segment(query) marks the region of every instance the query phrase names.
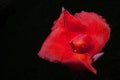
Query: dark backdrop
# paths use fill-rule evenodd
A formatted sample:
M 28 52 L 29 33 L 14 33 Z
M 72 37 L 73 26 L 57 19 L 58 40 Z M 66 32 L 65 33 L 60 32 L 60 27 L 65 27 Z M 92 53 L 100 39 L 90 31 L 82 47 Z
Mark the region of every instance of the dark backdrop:
M 61 7 L 64 6 L 70 13 L 74 14 L 75 12 L 79 12 L 83 10 L 88 11 L 93 11 L 101 15 L 107 19 L 107 21 L 110 25 L 112 31 L 111 32 L 111 36 L 109 41 L 103 50 L 105 54 L 102 58 L 93 64 L 94 67 L 98 70 L 98 74 L 96 76 L 90 73 L 86 75 L 86 79 L 84 80 L 120 80 L 120 46 L 119 48 L 120 42 L 120 4 L 119 0 L 87 0 L 35 0 L 0 0 L 0 74 L 0 80 L 75 80 L 68 68 L 65 67 L 59 64 L 57 64 L 51 63 L 41 59 L 37 56 L 37 54 L 44 40 L 50 32 L 50 27 L 51 29 L 54 20 L 58 18 L 61 12 Z

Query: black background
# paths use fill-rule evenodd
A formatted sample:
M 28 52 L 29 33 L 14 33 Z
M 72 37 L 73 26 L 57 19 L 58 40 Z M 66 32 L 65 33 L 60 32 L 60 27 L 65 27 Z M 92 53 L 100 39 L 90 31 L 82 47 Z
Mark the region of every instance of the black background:
M 54 20 L 58 18 L 61 12 L 61 7 L 63 6 L 72 14 L 76 13 L 77 12 L 81 12 L 82 10 L 87 11 L 93 11 L 103 16 L 107 21 L 110 25 L 111 29 L 111 36 L 109 41 L 106 45 L 103 50 L 106 53 L 103 57 L 93 64 L 93 66 L 97 69 L 98 73 L 96 76 L 90 73 L 86 75 L 86 79 L 82 79 L 85 80 L 120 80 L 120 46 L 119 48 L 120 42 L 120 11 L 120 4 L 119 0 L 87 0 L 35 0 L 0 0 L 0 67 L 1 65 L 0 70 L 1 75 L 0 76 L 0 80 L 75 80 L 68 68 L 59 64 L 57 64 L 51 63 L 41 59 L 37 56 L 37 54 L 43 42 L 47 36 L 50 32 L 50 27 L 51 29 Z

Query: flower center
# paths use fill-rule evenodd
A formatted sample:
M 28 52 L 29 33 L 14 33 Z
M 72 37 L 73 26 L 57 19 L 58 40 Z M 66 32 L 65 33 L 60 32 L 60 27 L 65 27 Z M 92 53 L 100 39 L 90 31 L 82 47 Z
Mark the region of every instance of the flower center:
M 93 48 L 94 47 L 93 42 L 90 36 L 86 35 L 81 35 L 76 37 L 72 40 L 71 40 L 70 44 L 73 50 L 73 52 L 79 53 L 83 54 L 81 53 L 89 53 Z

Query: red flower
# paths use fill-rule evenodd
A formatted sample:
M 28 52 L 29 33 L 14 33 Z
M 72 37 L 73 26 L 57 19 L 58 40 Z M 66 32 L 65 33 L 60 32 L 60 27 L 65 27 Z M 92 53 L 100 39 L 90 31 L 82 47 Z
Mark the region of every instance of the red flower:
M 54 22 L 54 26 L 52 27 L 50 35 L 47 38 L 43 44 L 39 53 L 38 54 L 40 57 L 51 62 L 60 63 L 64 64 L 71 68 L 75 70 L 81 71 L 87 69 L 93 72 L 94 73 L 96 73 L 96 70 L 91 66 L 92 62 L 93 62 L 103 54 L 104 53 L 99 53 L 102 49 L 108 40 L 110 35 L 110 30 L 109 26 L 103 18 L 97 14 L 93 12 L 87 12 L 83 11 L 80 13 L 76 13 L 75 15 L 71 15 L 67 10 L 63 9 L 61 14 L 59 18 Z

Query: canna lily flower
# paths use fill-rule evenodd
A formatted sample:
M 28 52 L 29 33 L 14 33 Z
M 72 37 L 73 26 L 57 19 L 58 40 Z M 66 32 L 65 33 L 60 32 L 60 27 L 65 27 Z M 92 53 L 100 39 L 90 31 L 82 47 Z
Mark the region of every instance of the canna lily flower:
M 97 59 L 103 55 L 103 52 L 100 52 L 107 42 L 110 36 L 110 30 L 109 26 L 103 17 L 93 12 L 87 12 L 83 11 L 79 13 L 75 13 L 75 15 L 71 15 L 68 11 L 63 8 L 60 16 L 54 23 L 53 27 L 51 28 L 51 32 L 46 39 L 43 44 L 38 54 L 39 57 L 46 60 L 51 62 L 64 64 L 73 70 L 77 71 L 81 71 L 88 70 L 96 74 L 96 69 L 92 67 L 92 63 L 96 61 Z

